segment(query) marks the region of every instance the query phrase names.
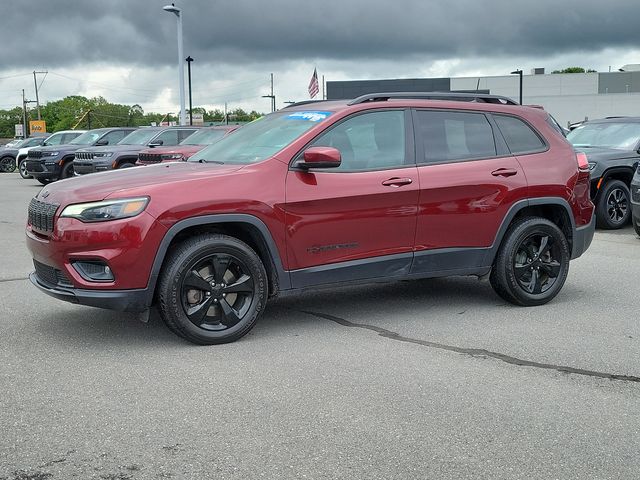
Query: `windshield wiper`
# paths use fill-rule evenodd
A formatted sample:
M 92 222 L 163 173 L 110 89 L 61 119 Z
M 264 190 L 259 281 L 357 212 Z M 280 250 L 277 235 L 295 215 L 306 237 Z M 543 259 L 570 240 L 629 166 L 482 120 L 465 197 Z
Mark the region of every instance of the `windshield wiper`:
M 212 160 L 206 160 L 201 158 L 201 159 L 198 160 L 199 163 L 211 163 L 215 164 L 224 165 L 224 162 Z

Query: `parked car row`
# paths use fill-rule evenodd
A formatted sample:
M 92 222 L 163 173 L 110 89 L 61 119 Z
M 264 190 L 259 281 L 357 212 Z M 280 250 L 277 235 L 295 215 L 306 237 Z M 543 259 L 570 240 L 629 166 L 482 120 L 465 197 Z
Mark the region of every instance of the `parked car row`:
M 48 139 L 38 148 L 32 148 L 20 159 L 16 156 L 10 158 L 13 163 L 17 161 L 23 178 L 33 177 L 43 185 L 69 177 L 166 161 L 183 161 L 205 146 L 213 143 L 237 128 L 237 126 L 224 126 L 203 128 L 192 126 L 180 126 L 178 127 L 144 127 L 139 129 L 131 127 L 102 128 L 85 131 L 70 131 L 74 134 L 64 141 L 64 135 L 72 135 L 68 132 L 59 132 L 53 135 L 62 135 L 52 141 Z M 191 136 L 196 133 L 195 138 L 191 141 Z

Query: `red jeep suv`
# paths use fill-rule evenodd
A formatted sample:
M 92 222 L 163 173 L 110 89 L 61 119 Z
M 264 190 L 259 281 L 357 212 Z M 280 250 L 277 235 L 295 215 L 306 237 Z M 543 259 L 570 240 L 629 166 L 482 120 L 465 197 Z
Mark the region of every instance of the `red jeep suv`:
M 301 102 L 257 120 L 192 156 L 188 161 L 68 179 L 43 188 L 30 202 L 25 236 L 36 266 L 30 280 L 42 291 L 58 299 L 91 306 L 145 313 L 155 303 L 170 330 L 194 343 L 213 344 L 233 341 L 248 333 L 264 310 L 268 299 L 281 292 L 335 285 L 457 275 L 488 276 L 498 296 L 522 306 L 542 305 L 556 296 L 567 278 L 570 260 L 580 256 L 590 245 L 595 230 L 586 157 L 576 153 L 544 110 L 516 105 L 511 99 L 487 95 L 415 93 L 368 94 L 350 101 Z

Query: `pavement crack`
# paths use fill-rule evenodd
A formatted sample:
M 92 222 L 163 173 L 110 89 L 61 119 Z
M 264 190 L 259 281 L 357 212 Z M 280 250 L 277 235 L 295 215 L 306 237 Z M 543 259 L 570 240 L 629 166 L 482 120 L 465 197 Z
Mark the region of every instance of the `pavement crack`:
M 609 373 L 577 368 L 561 365 L 543 363 L 522 359 L 508 355 L 484 349 L 459 347 L 426 340 L 412 338 L 403 336 L 397 333 L 378 326 L 351 322 L 345 319 L 328 314 L 303 310 L 299 312 L 332 321 L 345 327 L 358 328 L 372 331 L 385 338 L 402 342 L 415 344 L 427 347 L 439 349 L 476 357 L 486 357 L 493 358 L 512 365 L 530 367 L 586 376 L 615 380 L 640 383 L 640 377 L 636 376 Z
M 0 283 L 4 283 L 18 281 L 22 281 L 30 279 L 27 277 L 14 277 L 16 278 L 12 278 L 0 279 Z

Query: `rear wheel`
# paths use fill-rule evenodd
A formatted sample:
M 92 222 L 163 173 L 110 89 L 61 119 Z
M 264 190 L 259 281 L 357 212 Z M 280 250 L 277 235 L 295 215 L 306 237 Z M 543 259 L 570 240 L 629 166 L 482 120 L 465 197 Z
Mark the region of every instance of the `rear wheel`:
M 628 222 L 631 215 L 630 194 L 628 186 L 623 182 L 619 180 L 611 180 L 606 183 L 604 187 L 600 192 L 596 208 L 596 216 L 597 226 L 604 229 L 618 229 L 624 226 Z
M 555 297 L 562 287 L 568 274 L 570 255 L 569 245 L 562 231 L 553 223 L 546 219 L 538 217 L 527 217 L 516 222 L 508 230 L 496 257 L 490 276 L 490 281 L 496 293 L 504 299 L 517 305 L 530 306 L 545 304 Z
M 28 179 L 33 178 L 32 176 L 28 174 L 26 167 L 26 159 L 24 159 L 20 161 L 19 166 L 19 172 L 22 178 L 24 179 Z
M 5 156 L 5 157 L 0 158 L 0 172 L 3 172 L 10 173 L 14 171 L 16 167 L 15 160 L 13 157 L 9 156 Z
M 194 343 L 204 345 L 226 343 L 237 340 L 250 331 L 264 310 L 268 292 L 266 272 L 260 258 L 248 245 L 235 238 L 218 234 L 203 234 L 185 241 L 177 245 L 163 267 L 158 288 L 159 308 L 163 320 L 173 332 Z

